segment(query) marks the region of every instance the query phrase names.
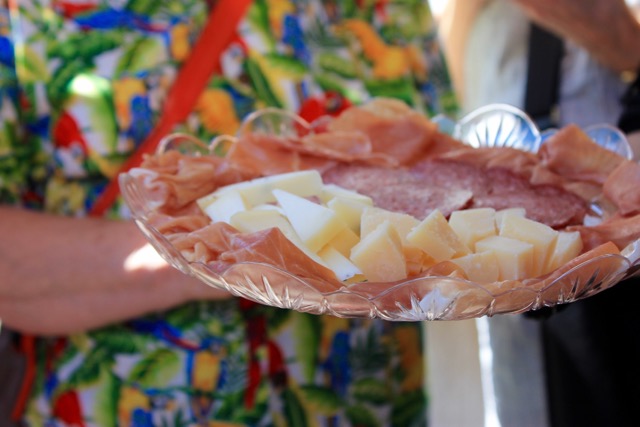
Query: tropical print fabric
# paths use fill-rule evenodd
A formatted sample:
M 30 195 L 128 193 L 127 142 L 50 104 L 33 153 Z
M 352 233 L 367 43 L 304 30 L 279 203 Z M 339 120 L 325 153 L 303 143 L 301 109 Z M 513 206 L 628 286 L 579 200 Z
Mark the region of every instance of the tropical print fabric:
M 420 324 L 332 318 L 265 307 L 238 299 L 197 303 L 87 333 L 38 341 L 37 376 L 24 416 L 26 426 L 388 426 L 425 426 L 427 402 L 422 336 Z M 152 129 L 176 74 L 192 47 L 214 2 L 131 0 L 31 0 L 1 8 L 0 22 L 0 201 L 7 204 L 20 204 L 63 215 L 85 216 L 96 198 Z M 189 118 L 176 129 L 206 141 L 220 134 L 233 134 L 248 113 L 266 106 L 284 107 L 311 120 L 379 95 L 399 98 L 430 115 L 454 112 L 455 106 L 426 1 L 324 1 L 254 0 L 221 59 L 219 72 L 213 76 Z M 127 208 L 120 200 L 107 215 L 126 218 Z

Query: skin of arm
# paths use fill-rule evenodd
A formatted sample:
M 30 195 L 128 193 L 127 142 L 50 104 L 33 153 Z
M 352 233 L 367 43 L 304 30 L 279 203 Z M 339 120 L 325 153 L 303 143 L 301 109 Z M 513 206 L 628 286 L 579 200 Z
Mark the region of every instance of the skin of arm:
M 532 20 L 551 31 L 584 47 L 598 60 L 604 65 L 615 71 L 621 72 L 630 71 L 637 71 L 640 66 L 640 26 L 633 12 L 626 4 L 624 0 L 510 0 L 514 3 L 519 5 Z
M 625 0 L 509 0 L 521 8 L 531 20 L 564 38 L 571 40 L 586 49 L 604 65 L 617 72 L 637 71 L 640 66 L 640 25 L 633 11 L 626 5 Z M 440 29 L 453 82 L 459 97 L 464 99 L 464 88 L 462 84 L 463 60 L 468 34 L 478 13 L 485 7 L 489 0 L 448 0 L 442 19 Z
M 7 207 L 0 207 L 0 310 L 0 318 L 6 326 L 22 332 L 43 335 L 67 334 L 104 326 L 155 311 L 168 309 L 193 300 L 230 298 L 230 294 L 225 291 L 212 288 L 170 267 L 149 245 L 134 223 L 129 221 L 116 221 L 98 218 L 68 218 Z

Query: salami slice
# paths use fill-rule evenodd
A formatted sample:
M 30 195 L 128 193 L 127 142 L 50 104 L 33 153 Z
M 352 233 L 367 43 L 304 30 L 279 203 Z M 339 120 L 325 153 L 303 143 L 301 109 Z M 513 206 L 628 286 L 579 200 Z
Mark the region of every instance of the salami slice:
M 475 165 L 457 161 L 433 159 L 420 162 L 409 169 L 392 169 L 367 165 L 340 165 L 330 169 L 324 173 L 323 180 L 357 191 L 371 197 L 377 206 L 390 210 L 406 213 L 423 220 L 433 209 L 438 209 L 446 216 L 456 210 L 474 207 L 490 207 L 496 210 L 513 207 L 522 207 L 526 209 L 528 217 L 557 229 L 569 225 L 581 224 L 587 211 L 587 206 L 583 199 L 555 185 L 532 185 L 528 180 L 505 168 L 495 168 L 485 169 Z

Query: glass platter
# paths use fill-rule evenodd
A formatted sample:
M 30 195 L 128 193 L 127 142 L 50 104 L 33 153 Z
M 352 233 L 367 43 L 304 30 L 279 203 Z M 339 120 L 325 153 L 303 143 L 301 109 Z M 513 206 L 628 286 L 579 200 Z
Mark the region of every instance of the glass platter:
M 623 279 L 640 274 L 640 239 L 633 242 L 618 255 L 610 254 L 599 256 L 577 265 L 551 280 L 532 279 L 518 282 L 483 284 L 445 276 L 433 276 L 411 279 L 391 284 L 372 284 L 355 288 L 347 286 L 332 292 L 321 292 L 310 283 L 277 267 L 263 263 L 245 262 L 235 264 L 219 275 L 204 263 L 190 262 L 147 220 L 156 207 L 132 171 L 120 175 L 120 187 L 133 219 L 149 241 L 169 264 L 186 274 L 194 276 L 208 285 L 224 289 L 235 295 L 267 305 L 317 314 L 329 314 L 342 317 L 380 318 L 392 321 L 457 320 L 508 313 L 519 313 L 570 302 L 591 296 L 614 285 Z M 474 147 L 493 146 L 508 146 L 535 153 L 554 130 L 541 133 L 525 114 L 511 106 L 496 104 L 475 111 L 455 123 L 441 116 L 433 119 L 444 131 Z M 312 132 L 313 126 L 295 115 L 274 109 L 264 109 L 251 115 L 244 121 L 241 131 L 266 132 L 279 135 L 298 133 L 300 127 Z M 164 139 L 157 151 L 178 150 L 185 154 L 195 156 L 216 151 L 224 144 L 233 143 L 234 136 L 220 136 L 207 145 L 187 135 L 173 134 Z M 623 134 L 618 130 L 609 126 L 597 126 L 585 130 L 597 143 L 629 159 L 633 154 Z

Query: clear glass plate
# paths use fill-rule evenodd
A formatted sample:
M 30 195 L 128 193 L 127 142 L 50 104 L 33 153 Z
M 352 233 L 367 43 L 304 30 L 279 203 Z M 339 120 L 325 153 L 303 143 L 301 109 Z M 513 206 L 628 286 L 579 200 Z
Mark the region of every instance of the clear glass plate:
M 328 314 L 343 317 L 380 318 L 392 321 L 457 320 L 507 313 L 518 313 L 569 302 L 588 297 L 614 285 L 623 279 L 640 273 L 640 241 L 635 241 L 619 255 L 603 255 L 577 265 L 551 281 L 529 280 L 522 282 L 505 282 L 486 285 L 444 276 L 432 276 L 408 280 L 394 284 L 360 284 L 356 286 L 346 286 L 336 291 L 324 293 L 302 279 L 274 266 L 262 263 L 246 262 L 235 264 L 220 275 L 204 264 L 188 260 L 147 220 L 157 207 L 140 179 L 136 179 L 139 169 L 120 175 L 120 188 L 134 220 L 149 241 L 167 262 L 184 273 L 196 277 L 208 285 L 225 289 L 233 294 L 267 305 L 317 314 Z M 474 147 L 495 146 L 509 146 L 534 153 L 551 133 L 542 134 L 525 114 L 511 106 L 498 104 L 484 107 L 449 126 L 443 121 L 439 126 L 450 128 L 453 135 Z M 274 109 L 265 109 L 252 114 L 243 124 L 240 132 L 265 132 L 278 135 L 306 134 L 323 123 L 308 123 L 295 115 Z M 224 144 L 233 143 L 235 138 L 231 136 L 218 137 L 208 145 L 188 135 L 174 134 L 164 139 L 157 152 L 176 150 L 195 156 L 219 151 Z M 629 158 L 632 153 L 628 143 L 621 132 L 609 126 L 589 128 L 589 133 L 598 143 Z

